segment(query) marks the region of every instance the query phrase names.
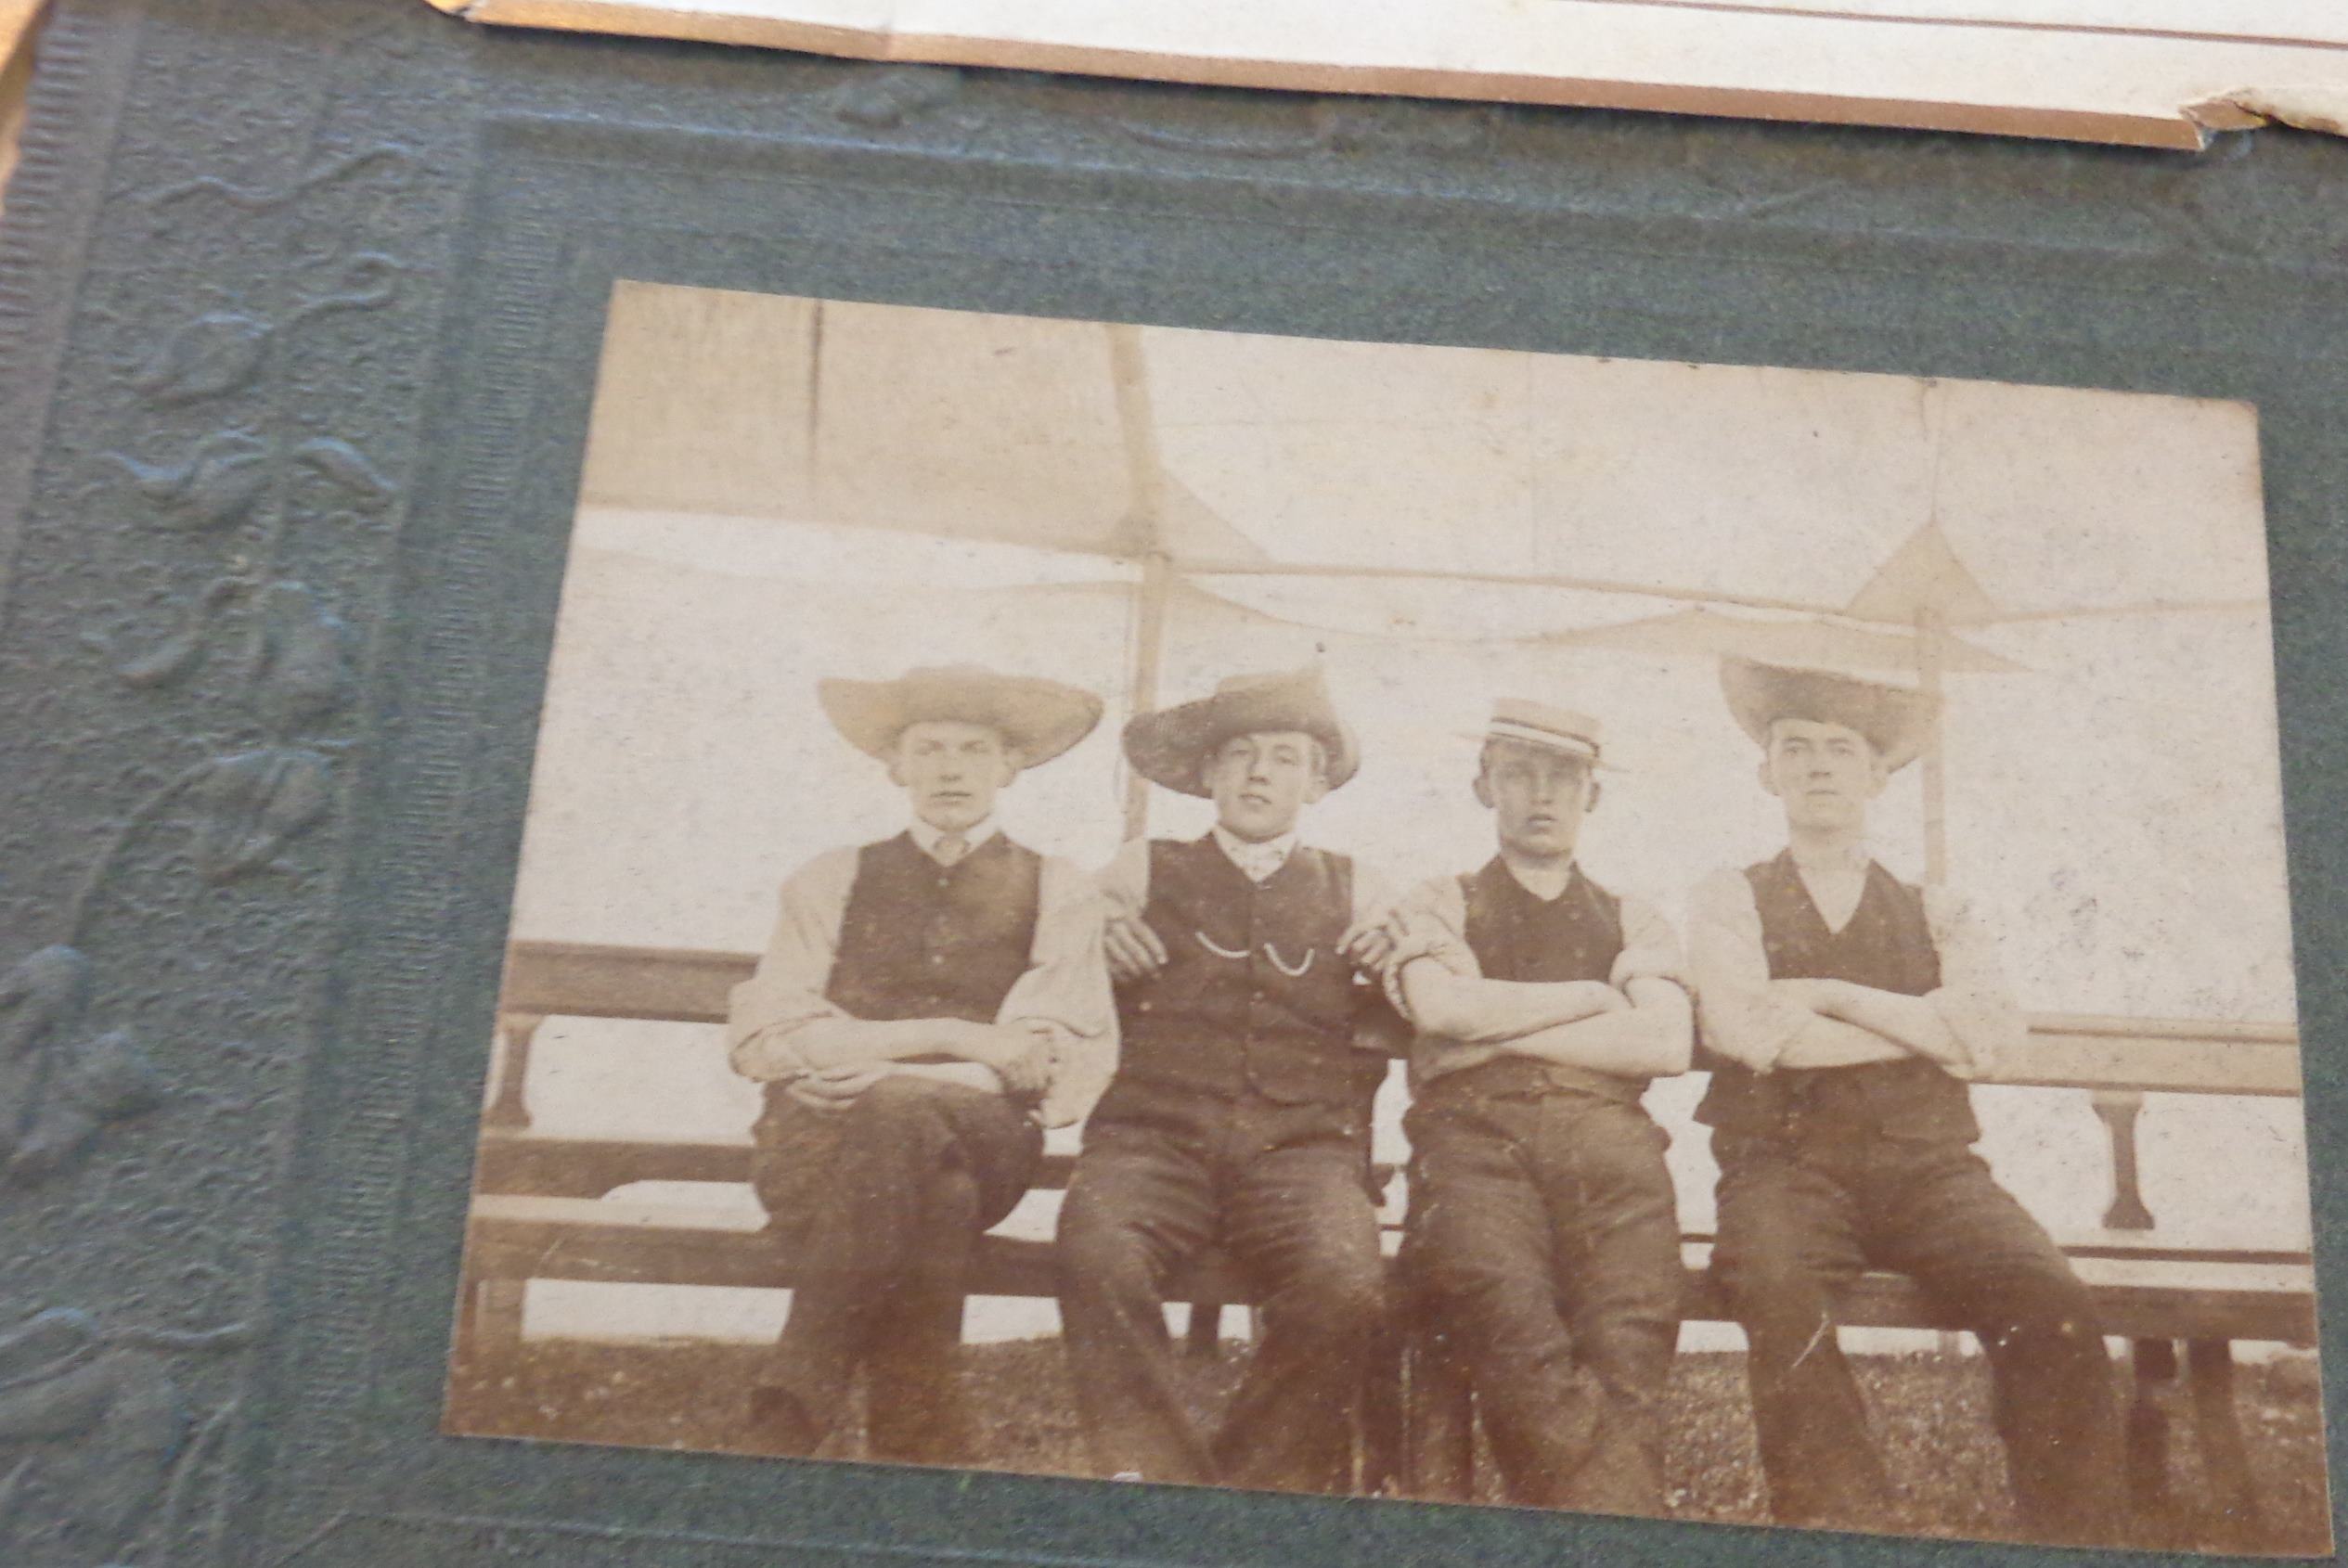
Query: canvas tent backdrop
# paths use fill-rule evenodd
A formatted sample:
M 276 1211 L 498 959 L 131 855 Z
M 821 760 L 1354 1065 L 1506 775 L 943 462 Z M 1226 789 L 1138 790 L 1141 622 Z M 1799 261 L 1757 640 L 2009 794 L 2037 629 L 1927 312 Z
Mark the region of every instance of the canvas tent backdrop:
M 1314 836 L 1412 877 L 1464 869 L 1490 855 L 1490 823 L 1466 792 L 1483 705 L 1503 691 L 1575 703 L 1605 718 L 1622 764 L 1584 840 L 1593 873 L 1675 906 L 1696 876 L 1769 853 L 1783 828 L 1716 689 L 1721 651 L 1938 678 L 1947 690 L 1942 819 L 1957 880 L 2009 921 L 2006 956 L 2025 1006 L 2049 1010 L 2285 1022 L 2293 1017 L 2254 415 L 2240 405 L 2047 389 L 1140 328 L 622 284 L 610 324 L 517 891 L 516 935 L 751 951 L 763 942 L 779 880 L 816 849 L 895 831 L 902 802 L 819 718 L 812 682 L 964 658 L 1077 680 L 1110 700 L 1101 732 L 1006 796 L 1006 818 L 1026 841 L 1098 864 L 1132 823 L 1114 732 L 1137 703 L 1186 699 L 1236 670 L 1323 662 L 1368 758 L 1362 777 L 1315 810 Z M 2296 1104 L 2156 1100 L 2144 1137 L 2243 1137 L 2280 1156 L 2276 1179 L 2222 1212 L 2145 1168 L 2164 1231 L 2304 1238 Z M 2032 1199 L 2061 1228 L 2094 1227 L 2107 1195 L 2084 1095 L 1989 1089 L 2035 1107 L 1993 1159 L 2039 1171 Z M 540 1062 L 533 1098 L 586 1115 L 637 1051 L 578 1041 Z M 1927 776 L 1903 773 L 1877 813 L 1877 853 L 1907 876 L 1928 869 Z M 1681 1138 L 1691 1224 L 1709 1219 L 1709 1162 Z M 1203 829 L 1206 806 L 1157 792 L 1153 830 Z M 721 1063 L 698 1090 L 710 1117 L 741 1116 Z M 1693 1086 L 1658 1089 L 1658 1112 L 1678 1122 Z

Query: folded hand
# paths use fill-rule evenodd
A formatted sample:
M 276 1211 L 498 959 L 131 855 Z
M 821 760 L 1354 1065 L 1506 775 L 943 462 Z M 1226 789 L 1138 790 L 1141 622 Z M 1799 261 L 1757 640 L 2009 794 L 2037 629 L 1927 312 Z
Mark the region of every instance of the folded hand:
M 1338 945 L 1338 952 L 1362 972 L 1382 976 L 1391 962 L 1401 939 L 1400 925 L 1403 919 L 1397 912 L 1355 922 L 1343 935 Z
M 1039 1032 L 1032 1035 L 1026 1048 L 1009 1060 L 996 1065 L 1007 1097 L 1016 1102 L 1032 1103 L 1041 1100 L 1051 1086 L 1053 1054 L 1050 1038 Z
M 1456 970 L 1461 967 L 1449 961 L 1457 940 L 1437 920 L 1423 914 L 1413 916 L 1397 908 L 1387 913 L 1379 923 L 1381 955 L 1374 964 L 1363 964 L 1383 977 L 1399 972 L 1403 966 L 1421 958 L 1433 958 Z
M 865 1090 L 891 1073 L 888 1063 L 870 1063 L 822 1069 L 800 1074 L 788 1082 L 785 1092 L 797 1103 L 820 1112 L 841 1112 L 849 1109 Z
M 1169 956 L 1162 941 L 1147 923 L 1134 916 L 1111 916 L 1104 926 L 1103 944 L 1113 981 L 1120 984 L 1154 975 L 1167 964 Z

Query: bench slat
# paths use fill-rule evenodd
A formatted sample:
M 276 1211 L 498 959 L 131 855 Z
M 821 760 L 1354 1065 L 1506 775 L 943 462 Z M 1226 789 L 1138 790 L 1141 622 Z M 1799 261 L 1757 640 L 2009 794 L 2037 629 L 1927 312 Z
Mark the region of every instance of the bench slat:
M 480 1140 L 476 1159 L 475 1189 L 483 1194 L 535 1194 L 592 1199 L 635 1182 L 664 1181 L 745 1184 L 751 1179 L 752 1147 L 747 1143 L 728 1144 L 559 1138 L 488 1132 Z
M 484 1134 L 478 1145 L 475 1185 L 478 1194 L 596 1198 L 638 1182 L 694 1182 L 746 1184 L 752 1180 L 752 1146 L 747 1143 L 677 1143 L 637 1140 L 574 1139 L 492 1131 Z M 1043 1154 L 1029 1187 L 1039 1190 L 1064 1190 L 1074 1167 L 1073 1154 Z M 1372 1170 L 1380 1186 L 1390 1180 L 1397 1167 L 1379 1163 Z
M 756 962 L 751 955 L 688 949 L 660 949 L 573 943 L 517 942 L 510 945 L 501 1004 L 502 1010 L 554 1015 L 706 1023 L 725 1022 L 730 988 L 750 977 Z
M 614 1283 L 660 1283 L 787 1290 L 795 1275 L 782 1251 L 758 1230 L 716 1228 L 684 1230 L 661 1227 L 489 1216 L 475 1221 L 471 1235 L 467 1266 L 476 1279 L 548 1279 Z M 2107 1282 L 2090 1283 L 2104 1333 L 2128 1338 L 2229 1339 L 2313 1343 L 2313 1291 Z M 1052 1247 L 1042 1241 L 988 1235 L 974 1258 L 971 1290 L 980 1295 L 1051 1297 L 1057 1292 Z M 1900 1276 L 1871 1273 L 1842 1296 L 1838 1316 L 1848 1326 L 1953 1329 L 1962 1326 L 1933 1310 L 1912 1283 Z M 1174 1280 L 1168 1300 L 1245 1303 L 1254 1295 L 1244 1277 L 1218 1259 Z M 1724 1302 L 1708 1269 L 1688 1268 L 1684 1316 L 1693 1320 L 1730 1320 Z
M 2173 1034 L 2094 1033 L 2051 1026 L 2049 1020 L 2032 1018 L 2028 1041 L 2010 1060 L 2001 1060 L 1993 1083 L 2029 1086 L 2128 1088 L 2132 1090 L 2294 1097 L 2302 1092 L 2300 1059 L 2295 1038 L 2181 1038 Z

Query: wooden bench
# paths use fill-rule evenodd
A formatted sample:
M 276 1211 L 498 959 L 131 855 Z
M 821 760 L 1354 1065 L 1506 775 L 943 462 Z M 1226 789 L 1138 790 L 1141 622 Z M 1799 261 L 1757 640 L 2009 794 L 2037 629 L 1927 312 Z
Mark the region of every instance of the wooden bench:
M 510 954 L 500 1017 L 500 1073 L 484 1121 L 468 1241 L 461 1345 L 489 1355 L 518 1344 L 522 1287 L 529 1279 L 788 1289 L 791 1263 L 748 1218 L 732 1227 L 688 1212 L 612 1202 L 607 1195 L 636 1182 L 748 1183 L 749 1145 L 652 1143 L 557 1138 L 532 1134 L 522 1095 L 531 1039 L 546 1017 L 722 1022 L 728 993 L 754 962 L 743 955 L 518 942 Z M 2147 1092 L 2296 1097 L 2300 1085 L 2296 1032 L 2286 1026 L 2047 1015 L 2033 1017 L 2028 1049 L 1996 1079 L 2000 1084 L 2085 1088 L 2108 1132 L 2113 1194 L 2103 1240 L 2066 1248 L 2092 1289 L 2105 1333 L 2130 1341 L 2135 1394 L 2127 1420 L 2131 1490 L 2141 1511 L 2167 1506 L 2168 1391 L 2182 1375 L 2213 1502 L 2249 1536 L 2255 1536 L 2255 1493 L 2233 1397 L 2234 1341 L 2314 1343 L 2311 1259 L 2303 1251 L 2186 1248 L 2157 1244 L 2138 1181 L 2135 1126 Z M 1372 1379 L 1359 1467 L 1362 1488 L 1426 1497 L 1466 1497 L 1473 1487 L 1471 1405 L 1458 1368 L 1415 1345 L 1405 1368 Z M 973 1294 L 1051 1298 L 1055 1291 L 1050 1243 L 990 1234 L 974 1261 Z M 1903 1277 L 1879 1273 L 1861 1279 L 1838 1305 L 1846 1326 L 1954 1330 Z M 1192 1303 L 1190 1340 L 1195 1350 L 1217 1343 L 1222 1305 L 1251 1299 L 1246 1281 L 1212 1256 L 1174 1283 L 1168 1299 Z M 1690 1320 L 1731 1320 L 1708 1268 L 1690 1262 L 1684 1315 Z M 1048 1156 L 1039 1188 L 1064 1188 L 1072 1160 Z M 1711 1238 L 1690 1234 L 1691 1253 Z

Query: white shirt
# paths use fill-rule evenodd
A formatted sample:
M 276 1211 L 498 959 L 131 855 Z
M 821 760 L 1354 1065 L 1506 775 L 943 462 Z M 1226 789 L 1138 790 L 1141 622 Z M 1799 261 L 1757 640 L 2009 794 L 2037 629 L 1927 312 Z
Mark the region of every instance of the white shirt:
M 1255 883 L 1261 884 L 1282 869 L 1299 842 L 1299 834 L 1295 829 L 1269 841 L 1254 842 L 1241 839 L 1219 823 L 1212 828 L 1212 836 L 1228 859 Z
M 938 844 L 947 836 L 946 832 L 916 816 L 910 821 L 909 831 L 918 847 L 942 865 L 949 864 L 939 855 Z M 1000 831 L 999 820 L 991 814 L 978 823 L 960 833 L 963 846 L 961 855 L 965 856 Z

